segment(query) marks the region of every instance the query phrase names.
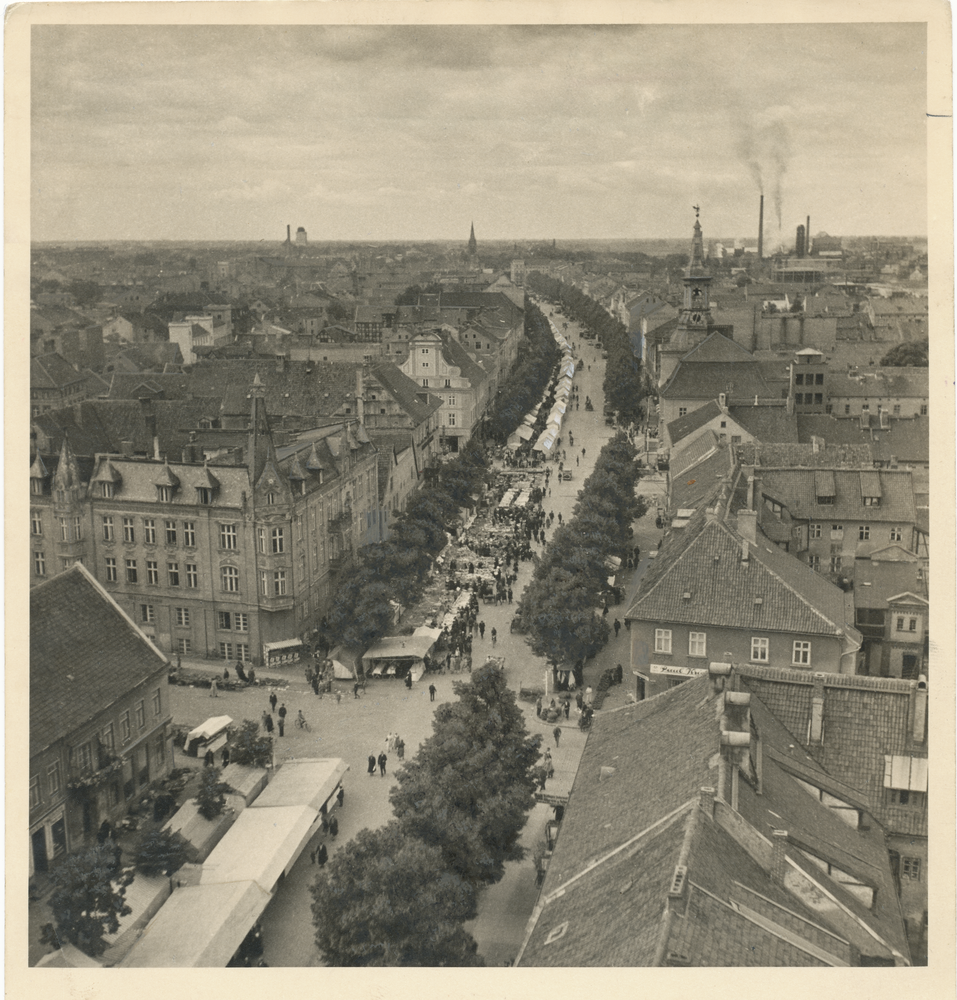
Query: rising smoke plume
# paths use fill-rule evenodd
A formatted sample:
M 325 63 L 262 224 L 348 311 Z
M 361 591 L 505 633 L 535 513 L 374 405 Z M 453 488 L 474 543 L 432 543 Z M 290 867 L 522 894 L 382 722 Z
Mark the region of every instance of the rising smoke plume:
M 791 156 L 791 145 L 789 129 L 786 119 L 791 109 L 786 108 L 770 108 L 753 115 L 743 123 L 738 142 L 738 155 L 747 166 L 761 194 L 765 194 L 765 178 L 768 185 L 775 212 L 778 230 L 782 229 L 783 182 Z

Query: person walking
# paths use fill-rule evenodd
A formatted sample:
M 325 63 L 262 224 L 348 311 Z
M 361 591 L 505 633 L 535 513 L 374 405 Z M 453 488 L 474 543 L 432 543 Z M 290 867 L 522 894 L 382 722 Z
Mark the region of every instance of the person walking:
M 204 766 L 209 767 L 214 766 L 215 762 L 215 758 L 214 751 L 208 750 L 204 758 Z
M 483 619 L 478 622 L 478 626 L 480 638 L 484 640 L 485 630 L 486 626 Z
M 606 619 L 609 613 L 609 607 L 607 603 L 608 602 L 606 602 L 603 607 L 603 611 L 602 614 Z
M 271 714 L 265 712 L 264 719 L 264 723 L 267 734 L 271 735 L 274 728 L 274 724 L 273 719 Z
M 622 626 L 620 620 L 616 618 L 613 625 L 615 633 L 616 639 L 620 632 Z
M 378 757 L 378 765 L 381 778 L 382 777 L 386 776 L 387 756 L 385 752 L 381 752 Z
M 211 681 L 210 686 L 210 690 L 209 697 L 218 698 L 218 683 L 215 677 Z
M 354 699 L 359 699 L 359 683 L 360 682 L 356 681 L 353 686 Z
M 223 682 L 228 682 L 230 678 L 230 674 L 228 665 L 224 667 L 223 678 Z
M 315 854 L 315 859 L 320 868 L 326 864 L 328 859 L 328 852 L 325 843 L 321 843 Z
M 284 737 L 284 732 L 287 710 L 283 702 L 278 711 L 278 722 L 279 736 Z
M 370 777 L 374 775 L 376 771 L 376 757 L 373 755 L 368 755 L 368 765 L 367 772 Z
M 510 585 L 507 589 L 507 598 L 509 604 L 513 603 L 513 591 Z
M 274 687 L 270 692 L 269 697 L 269 701 L 272 711 L 275 712 L 278 700 L 277 693 Z
M 314 674 L 312 677 L 311 684 L 315 695 L 320 696 L 319 680 L 318 675 Z
M 228 745 L 223 748 L 221 757 L 222 767 L 225 768 L 229 765 L 230 759 L 230 751 Z
M 404 682 L 407 689 L 411 690 L 413 683 L 412 678 L 411 671 L 406 674 Z
M 340 786 L 337 793 L 336 797 L 339 808 L 342 809 L 344 804 L 344 787 Z
M 340 690 L 336 690 L 335 695 L 336 703 L 338 708 L 341 701 L 342 695 Z
M 556 745 L 556 750 L 559 746 L 562 730 L 560 726 L 556 726 L 553 732 L 554 737 Z
M 435 687 L 434 683 L 429 685 L 430 702 L 434 702 L 437 691 L 436 687 Z
M 493 647 L 495 647 L 497 643 L 497 630 L 493 627 L 490 632 L 491 640 Z
M 332 816 L 329 822 L 329 829 L 331 837 L 334 839 L 337 837 L 339 828 L 337 818 L 334 816 Z
M 566 699 L 564 702 L 563 713 L 566 720 L 570 719 L 569 718 L 570 712 L 570 699 Z

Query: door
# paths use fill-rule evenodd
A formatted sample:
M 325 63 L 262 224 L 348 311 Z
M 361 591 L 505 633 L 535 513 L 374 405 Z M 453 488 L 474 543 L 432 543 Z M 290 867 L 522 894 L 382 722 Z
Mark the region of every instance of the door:
M 65 819 L 62 817 L 53 824 L 51 829 L 53 845 L 53 857 L 56 858 L 67 852 L 67 844 L 65 828 Z
M 919 659 L 917 655 L 911 654 L 904 654 L 902 658 L 902 679 L 915 680 L 919 677 Z
M 46 872 L 48 869 L 48 859 L 46 843 L 46 828 L 42 827 L 31 836 L 32 843 L 34 867 L 35 872 Z

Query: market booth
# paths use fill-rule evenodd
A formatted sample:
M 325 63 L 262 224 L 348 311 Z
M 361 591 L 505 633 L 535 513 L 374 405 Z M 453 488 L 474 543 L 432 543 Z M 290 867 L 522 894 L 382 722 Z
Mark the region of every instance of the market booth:
M 301 639 L 294 638 L 263 644 L 263 667 L 274 668 L 297 663 L 301 660 L 305 650 Z
M 185 752 L 190 756 L 197 757 L 202 757 L 209 751 L 215 752 L 225 745 L 228 739 L 228 726 L 234 721 L 228 716 L 219 716 L 208 719 L 188 733 L 184 745 Z
M 400 678 L 410 673 L 413 681 L 417 681 L 425 672 L 424 658 L 433 652 L 440 630 L 422 626 L 409 636 L 384 637 L 367 650 L 362 657 L 365 675 L 378 678 Z

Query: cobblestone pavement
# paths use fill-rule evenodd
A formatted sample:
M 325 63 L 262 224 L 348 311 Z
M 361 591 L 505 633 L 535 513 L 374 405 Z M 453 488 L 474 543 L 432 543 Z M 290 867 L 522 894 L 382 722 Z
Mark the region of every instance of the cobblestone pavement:
M 432 714 L 436 705 L 453 698 L 454 675 L 429 675 L 408 690 L 400 681 L 370 681 L 365 694 L 355 700 L 350 682 L 336 682 L 343 698 L 316 697 L 305 683 L 301 668 L 292 667 L 269 671 L 269 675 L 286 677 L 290 686 L 278 693 L 293 719 L 300 707 L 312 729 L 306 733 L 290 725 L 284 737 L 275 739 L 277 763 L 294 757 L 341 756 L 348 763 L 344 808 L 338 813 L 339 831 L 336 841 L 326 840 L 330 856 L 364 828 L 378 828 L 392 818 L 388 795 L 400 762 L 390 753 L 386 778 L 366 775 L 367 756 L 385 749 L 386 734 L 394 730 L 404 739 L 408 757 L 431 732 Z M 531 856 L 552 814 L 551 807 L 540 805 L 533 809 L 521 840 L 529 855 L 523 862 L 508 865 L 502 882 L 482 892 L 479 917 L 468 926 L 489 966 L 510 963 L 516 955 L 538 893 Z M 583 364 L 575 378 L 582 409 L 568 411 L 561 435 L 574 477 L 570 482 L 556 483 L 557 461 L 550 494 L 544 500 L 545 510 L 569 519 L 580 489 L 600 450 L 615 431 L 604 423 L 602 381 L 605 368 L 598 349 L 578 338 L 578 326 L 569 323 L 568 337 L 578 342 Z M 303 854 L 263 915 L 266 961 L 272 966 L 302 967 L 321 964 L 313 939 L 310 887 L 316 870 L 308 858 L 318 839 Z M 516 604 L 481 604 L 479 616 L 486 624 L 485 638 L 474 636 L 473 661 L 479 665 L 487 654 L 504 655 L 510 688 L 543 686 L 546 674 L 545 660 L 533 654 L 521 635 L 509 632 Z M 268 688 L 221 693 L 217 699 L 210 698 L 206 689 L 171 688 L 171 704 L 175 723 L 195 725 L 212 715 L 227 714 L 238 722 L 245 718 L 258 719 L 268 706 Z M 573 717 L 564 724 L 559 747 L 554 746 L 553 728 L 537 720 L 533 705 L 520 702 L 530 731 L 541 735 L 551 751 L 556 772 L 546 790 L 558 792 L 570 790 L 586 740 Z M 628 632 L 624 628 L 586 668 L 586 683 L 595 684 L 602 670 L 620 661 L 626 668 L 626 683 L 612 690 L 604 704 L 605 711 L 626 702 L 630 687 Z M 636 543 L 642 547 L 643 563 L 626 584 L 626 601 L 611 612 L 621 618 L 638 584 L 641 572 L 661 533 L 654 531 L 654 504 L 650 514 L 636 524 Z M 531 575 L 532 563 L 521 563 L 514 591 L 516 603 Z M 639 490 L 652 497 L 664 488 L 658 478 L 643 479 Z M 435 704 L 429 703 L 428 682 L 433 681 L 438 689 Z M 222 669 L 212 662 L 183 664 L 215 671 Z M 592 397 L 594 411 L 584 410 L 585 395 Z M 497 629 L 497 643 L 491 643 L 491 628 Z M 575 437 L 574 450 L 568 443 L 569 430 Z

